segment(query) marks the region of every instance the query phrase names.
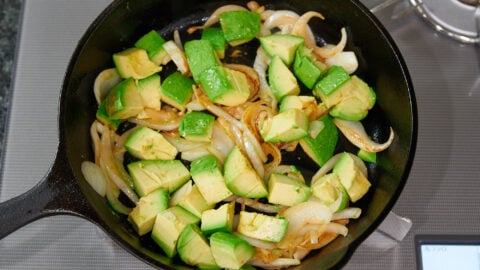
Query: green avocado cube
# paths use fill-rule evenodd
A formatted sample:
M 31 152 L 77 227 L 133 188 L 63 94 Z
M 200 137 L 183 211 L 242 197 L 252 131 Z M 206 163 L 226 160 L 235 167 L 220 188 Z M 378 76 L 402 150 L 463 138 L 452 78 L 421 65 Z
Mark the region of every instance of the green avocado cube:
M 144 235 L 151 231 L 154 225 L 155 219 L 158 213 L 168 208 L 169 195 L 163 188 L 159 188 L 145 196 L 141 197 L 137 204 L 129 214 L 128 219 L 131 223 L 139 235 Z
M 186 226 L 190 224 L 195 224 L 199 222 L 199 218 L 192 214 L 186 210 L 179 206 L 173 206 L 157 214 L 152 231 L 151 235 L 153 240 L 159 245 L 169 258 L 171 258 L 177 254 L 177 249 L 176 247 L 178 239 L 181 233 Z
M 308 118 L 305 113 L 301 110 L 297 109 L 288 109 L 276 115 L 264 122 L 260 130 L 260 133 L 264 141 L 274 143 L 295 141 L 307 136 L 309 127 L 309 122 Z
M 221 28 L 215 27 L 211 27 L 203 29 L 201 37 L 202 40 L 206 40 L 210 41 L 217 55 L 220 59 L 223 59 L 225 55 L 226 46 L 226 42 L 223 31 Z
M 142 79 L 150 76 L 161 71 L 162 67 L 152 62 L 149 58 L 146 50 L 138 48 L 130 48 L 118 53 L 113 54 L 113 60 L 119 75 L 125 79 L 131 78 L 136 79 Z
M 160 89 L 161 79 L 158 74 L 154 74 L 138 81 L 137 86 L 143 101 L 144 106 L 150 108 L 154 109 L 159 110 L 161 105 L 160 98 Z
M 213 256 L 218 266 L 224 269 L 241 269 L 243 265 L 249 261 L 255 254 L 255 249 L 247 241 L 236 235 L 226 232 L 218 232 L 211 235 L 210 240 L 210 244 Z
M 304 183 L 299 180 L 289 176 L 283 174 L 277 173 L 272 173 L 269 178 L 268 183 L 269 194 L 268 197 L 268 201 L 273 204 L 277 204 L 289 206 L 293 206 L 302 202 L 307 201 L 310 197 L 311 193 L 311 189 Z
M 321 118 L 317 120 L 311 121 L 309 128 L 309 135 L 302 138 L 299 142 L 303 150 L 314 162 L 320 166 L 323 166 L 326 161 L 332 157 L 335 150 L 339 135 L 338 134 L 338 130 L 333 122 L 331 116 L 326 115 Z
M 361 149 L 359 149 L 357 153 L 357 156 L 362 159 L 362 160 L 366 162 L 375 163 L 377 159 L 377 155 L 376 152 L 369 152 L 365 150 Z
M 338 90 L 342 84 L 346 83 L 350 79 L 350 75 L 345 71 L 345 69 L 339 66 L 331 66 L 327 71 L 326 75 L 319 80 L 314 87 L 313 92 L 314 95 L 322 100 L 328 108 L 332 107 L 337 104 L 342 100 L 343 96 Z
M 310 50 L 303 46 L 297 49 L 293 67 L 294 73 L 296 76 L 307 88 L 312 89 L 323 73 L 326 68 L 325 64 L 316 60 L 312 54 L 311 50 Z
M 185 53 L 190 70 L 193 78 L 195 82 L 198 82 L 201 74 L 206 70 L 216 66 L 220 66 L 220 62 L 214 48 L 212 44 L 209 40 L 201 39 L 199 40 L 192 40 L 185 43 L 184 46 Z
M 178 254 L 182 261 L 191 266 L 195 266 L 199 269 L 219 269 L 212 254 L 212 252 L 208 240 L 202 233 L 196 224 L 188 224 L 184 229 L 178 238 L 177 247 Z
M 164 102 L 182 111 L 185 110 L 186 105 L 191 99 L 193 95 L 193 89 L 194 81 L 190 78 L 181 74 L 178 70 L 167 77 L 162 84 L 160 88 L 160 92 L 161 98 Z
M 338 161 L 333 168 L 333 172 L 337 174 L 340 180 L 340 182 L 347 192 L 351 201 L 355 202 L 362 198 L 368 191 L 371 185 L 367 178 L 350 155 L 348 152 L 344 152 Z
M 142 160 L 127 164 L 127 168 L 132 178 L 135 190 L 141 197 L 159 188 L 164 188 L 169 194 L 175 191 L 188 181 L 190 177 L 190 173 L 183 163 L 179 160 Z
M 223 204 L 216 209 L 211 209 L 207 210 L 202 213 L 201 222 L 201 229 L 203 233 L 207 236 L 219 231 L 228 232 L 233 232 L 233 225 L 235 210 L 235 203 L 233 200 L 232 202 Z
M 298 95 L 300 92 L 300 88 L 297 80 L 295 76 L 285 64 L 278 56 L 274 56 L 271 61 L 269 65 L 268 72 L 268 81 L 276 98 L 280 101 L 283 97 L 291 95 Z
M 108 115 L 112 120 L 127 119 L 134 116 L 138 115 L 142 111 L 144 106 L 142 98 L 138 90 L 134 79 L 130 78 L 123 81 L 110 90 L 104 101 L 105 103 L 105 109 Z
M 261 21 L 260 14 L 255 12 L 247 11 L 230 11 L 219 14 L 220 24 L 223 31 L 225 39 L 230 45 L 235 46 L 245 43 L 255 38 L 260 31 L 261 25 Z
M 157 31 L 152 30 L 146 34 L 136 41 L 134 45 L 136 48 L 140 48 L 146 50 L 148 54 L 150 60 L 157 65 L 162 65 L 164 58 L 168 56 L 167 52 L 164 49 L 162 45 L 166 42 L 163 37 L 159 35 Z
M 203 212 L 209 209 L 210 209 L 214 208 L 215 204 L 211 204 L 207 203 L 207 202 L 201 194 L 197 186 L 198 185 L 193 185 L 192 188 L 189 193 L 180 198 L 178 203 L 177 205 L 182 207 L 194 215 L 199 218 L 201 218 Z
M 278 56 L 288 67 L 293 62 L 296 54 L 297 49 L 304 43 L 304 39 L 300 36 L 285 34 L 271 34 L 259 38 L 262 47 L 271 57 Z
M 227 106 L 235 106 L 240 105 L 246 102 L 250 96 L 251 89 L 248 79 L 244 73 L 242 72 L 221 66 L 215 66 L 206 70 L 205 70 L 200 74 L 199 81 L 208 97 L 212 102 Z
M 165 160 L 173 160 L 179 151 L 167 140 L 164 137 L 161 133 L 147 127 L 143 126 L 142 127 L 135 129 L 129 136 L 125 142 L 125 147 L 128 152 L 139 159 L 150 160 L 162 159 Z
M 214 204 L 219 202 L 232 195 L 232 193 L 227 187 L 222 173 L 222 169 L 220 164 L 216 157 L 212 155 L 207 155 L 196 159 L 191 162 L 190 169 L 191 176 L 194 182 L 197 186 L 200 192 L 205 199 L 209 204 Z
M 313 196 L 324 203 L 328 206 L 332 205 L 335 203 L 336 208 L 335 213 L 344 209 L 348 203 L 349 199 L 348 194 L 345 189 L 340 182 L 339 176 L 335 173 L 330 173 L 323 176 L 313 183 L 311 187 Z M 340 198 L 340 204 L 337 202 Z M 338 203 L 338 207 L 336 204 Z
M 280 217 L 276 217 L 254 212 L 240 211 L 238 224 L 237 229 L 238 233 L 255 239 L 267 241 L 276 243 L 281 241 L 285 235 L 288 227 L 288 220 L 284 218 Z
M 110 127 L 116 130 L 123 121 L 123 120 L 116 119 L 118 120 L 111 119 L 107 112 L 106 108 L 106 104 L 105 99 L 99 106 L 96 113 L 96 117 L 101 123 Z
M 178 130 L 180 135 L 186 139 L 193 141 L 208 142 L 211 140 L 215 118 L 213 115 L 203 112 L 197 111 L 193 111 L 186 114 L 180 123 Z

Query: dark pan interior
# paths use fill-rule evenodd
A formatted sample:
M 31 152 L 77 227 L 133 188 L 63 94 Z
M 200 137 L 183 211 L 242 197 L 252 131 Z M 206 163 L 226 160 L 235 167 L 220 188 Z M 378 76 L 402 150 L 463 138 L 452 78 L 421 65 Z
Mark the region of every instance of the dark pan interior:
M 338 267 L 346 262 L 355 248 L 362 241 L 376 228 L 390 210 L 401 192 L 406 180 L 412 163 L 416 139 L 416 108 L 412 86 L 404 63 L 398 50 L 385 30 L 371 14 L 362 5 L 355 1 L 320 0 L 322 1 L 285 0 L 262 3 L 273 9 L 291 9 L 300 14 L 310 10 L 320 11 L 327 19 L 323 21 L 317 20 L 312 21 L 312 26 L 319 42 L 336 43 L 339 39 L 339 29 L 345 26 L 349 35 L 347 49 L 356 51 L 361 66 L 356 73 L 375 89 L 377 96 L 377 105 L 363 122 L 368 132 L 375 141 L 384 142 L 388 136 L 388 127 L 392 126 L 396 134 L 394 142 L 389 149 L 379 154 L 377 164 L 369 166 L 369 179 L 373 182 L 373 187 L 367 196 L 356 204 L 364 210 L 361 218 L 349 224 L 349 236 L 340 238 L 318 252 L 312 253 L 297 269 L 317 269 Z M 112 54 L 132 46 L 135 40 L 152 29 L 159 30 L 165 38 L 171 38 L 171 34 L 174 29 L 184 30 L 188 26 L 199 24 L 216 8 L 227 3 L 245 4 L 246 2 L 219 1 L 155 0 L 127 0 L 113 2 L 93 23 L 81 40 L 72 58 L 65 78 L 61 101 L 60 124 L 60 137 L 66 148 L 66 153 L 75 178 L 95 212 L 89 218 L 99 225 L 125 248 L 140 258 L 153 265 L 166 268 L 173 267 L 178 268 L 178 262 L 169 260 L 147 237 L 138 238 L 124 217 L 114 213 L 108 206 L 105 199 L 99 197 L 86 183 L 80 171 L 81 161 L 93 159 L 89 134 L 89 127 L 95 118 L 96 104 L 93 94 L 93 82 L 97 74 L 104 69 L 113 67 Z M 309 175 L 315 170 L 307 159 L 302 158 L 294 163 Z M 343 149 L 357 151 L 345 139 L 341 139 L 339 150 Z M 252 61 L 248 56 L 237 61 Z M 191 37 L 183 33 L 182 38 L 186 40 Z

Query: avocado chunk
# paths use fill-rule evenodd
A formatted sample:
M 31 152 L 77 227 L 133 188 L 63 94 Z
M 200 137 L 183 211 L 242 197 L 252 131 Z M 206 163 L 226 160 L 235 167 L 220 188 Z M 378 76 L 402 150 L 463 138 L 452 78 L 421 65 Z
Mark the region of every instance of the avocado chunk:
M 201 231 L 207 236 L 219 231 L 226 232 L 233 232 L 233 227 L 235 206 L 235 202 L 233 200 L 232 202 L 223 204 L 216 209 L 212 209 L 206 210 L 202 213 L 201 220 Z
M 309 136 L 306 136 L 299 141 L 300 145 L 305 153 L 317 164 L 320 166 L 323 166 L 325 162 L 333 156 L 338 140 L 338 130 L 333 122 L 331 116 L 326 115 L 321 118 L 317 120 L 311 121 L 309 129 Z
M 156 217 L 154 225 L 152 231 L 151 236 L 154 241 L 159 245 L 169 258 L 171 258 L 177 254 L 177 247 L 176 247 L 178 239 L 181 233 L 186 226 L 190 224 L 195 224 L 199 222 L 199 219 L 188 211 L 179 206 L 174 206 L 160 212 Z
M 317 97 L 321 99 L 324 104 L 329 108 L 339 103 L 343 98 L 343 91 L 337 91 L 339 87 L 350 79 L 350 75 L 345 71 L 345 69 L 339 66 L 331 66 L 327 71 L 326 75 L 319 80 L 316 84 L 313 90 L 313 94 Z
M 178 152 L 176 148 L 172 145 L 164 138 L 162 134 L 154 130 L 144 126 L 142 126 L 133 131 L 127 139 L 125 143 L 125 147 L 129 153 L 136 157 L 140 159 L 150 160 L 161 159 L 166 160 L 170 160 L 174 159 Z
M 267 197 L 268 192 L 264 182 L 253 168 L 248 159 L 241 151 L 238 146 L 234 146 L 227 156 L 224 165 L 224 177 L 227 187 L 235 194 L 249 198 L 260 198 Z
M 260 31 L 261 25 L 261 21 L 260 14 L 255 12 L 247 11 L 229 11 L 220 14 L 219 16 L 220 24 L 224 34 L 225 40 L 232 46 L 236 46 L 247 42 L 255 38 Z
M 131 78 L 136 79 L 142 79 L 150 76 L 161 71 L 162 67 L 155 64 L 149 58 L 146 50 L 138 48 L 130 48 L 118 53 L 113 55 L 113 60 L 115 64 L 117 70 L 120 76 L 125 79 Z
M 218 58 L 222 59 L 225 57 L 226 43 L 225 37 L 222 29 L 217 27 L 210 27 L 203 29 L 201 37 L 202 40 L 206 40 L 210 41 L 218 57 Z
M 119 119 L 113 120 L 108 114 L 106 108 L 106 101 L 104 100 L 99 106 L 96 113 L 96 118 L 103 124 L 108 126 L 114 130 L 116 130 L 123 121 L 124 120 Z
M 178 130 L 179 134 L 187 140 L 203 142 L 208 142 L 211 140 L 215 118 L 213 115 L 203 112 L 197 111 L 193 111 L 186 114 L 180 123 Z
M 351 201 L 355 202 L 362 198 L 368 191 L 371 184 L 366 177 L 361 171 L 349 153 L 344 152 L 334 167 L 333 172 L 337 174 L 343 187 L 345 188 L 348 194 Z
M 182 207 L 199 218 L 201 218 L 203 212 L 209 209 L 210 209 L 214 208 L 215 204 L 209 204 L 204 198 L 201 194 L 197 186 L 198 185 L 193 185 L 191 191 L 180 199 L 178 203 L 178 205 Z
M 323 73 L 327 68 L 325 64 L 316 60 L 312 53 L 312 51 L 302 45 L 297 49 L 294 62 L 293 69 L 295 75 L 307 88 L 312 89 L 315 85 L 315 83 L 319 80 Z
M 194 160 L 191 164 L 190 169 L 191 177 L 195 183 L 205 200 L 209 204 L 213 204 L 217 203 L 233 194 L 227 187 L 225 181 L 223 177 L 222 170 L 221 166 L 216 157 L 212 155 L 207 155 Z
M 154 74 L 146 78 L 138 81 L 138 90 L 143 101 L 144 106 L 149 108 L 159 110 L 161 105 L 160 98 L 160 89 L 161 79 L 158 74 Z
M 300 139 L 308 135 L 309 122 L 308 118 L 304 112 L 298 109 L 289 109 L 282 112 L 265 121 L 261 128 L 260 133 L 265 142 L 270 142 L 274 143 L 281 142 L 287 142 L 294 141 Z
M 273 93 L 278 100 L 282 100 L 283 97 L 291 95 L 297 95 L 301 92 L 296 78 L 290 70 L 278 56 L 274 56 L 272 59 L 268 68 L 268 80 L 271 87 Z
M 369 152 L 365 150 L 361 149 L 359 149 L 357 153 L 357 156 L 363 160 L 363 161 L 372 163 L 376 163 L 376 161 L 377 157 L 376 152 Z
M 289 176 L 283 174 L 277 173 L 272 173 L 269 178 L 268 185 L 269 194 L 268 197 L 268 201 L 273 204 L 277 204 L 289 206 L 292 206 L 302 202 L 307 201 L 310 197 L 311 193 L 311 189 L 304 183 L 299 180 Z
M 190 70 L 193 78 L 195 82 L 198 82 L 201 74 L 206 70 L 221 64 L 215 52 L 215 50 L 212 44 L 209 40 L 203 40 L 192 40 L 185 43 L 184 46 L 185 53 Z
M 184 229 L 180 235 L 178 239 L 177 246 L 177 250 L 180 257 L 182 261 L 190 265 L 195 266 L 201 269 L 206 268 L 216 268 L 218 267 L 212 254 L 210 246 L 207 239 L 205 237 L 201 232 L 197 225 L 193 224 L 188 224 Z
M 255 250 L 249 243 L 238 236 L 227 232 L 217 232 L 210 236 L 210 244 L 212 253 L 218 266 L 222 268 L 231 269 L 239 269 L 254 256 Z
M 167 52 L 164 50 L 163 45 L 165 41 L 162 36 L 159 35 L 155 30 L 151 30 L 151 31 L 142 36 L 139 40 L 135 42 L 134 46 L 137 48 L 143 49 L 147 51 L 149 59 L 154 63 L 158 65 L 164 64 L 165 58 L 169 57 L 168 56 Z
M 113 120 L 126 119 L 137 115 L 144 109 L 143 100 L 138 90 L 134 80 L 130 78 L 130 79 L 125 80 L 115 86 L 109 93 L 106 97 L 104 101 L 105 103 L 105 107 L 108 117 Z
M 191 100 L 193 93 L 193 88 L 194 83 L 192 79 L 188 77 L 183 75 L 178 71 L 176 71 L 168 76 L 163 82 L 160 88 L 160 92 L 161 98 L 164 102 L 180 110 L 180 111 L 184 111 L 187 103 Z
M 289 66 L 294 60 L 297 49 L 304 43 L 304 39 L 302 37 L 293 35 L 285 34 L 269 34 L 271 35 L 266 35 L 259 38 L 262 47 L 271 57 L 278 56 L 282 60 L 285 65 Z
M 361 120 L 367 116 L 368 112 L 374 105 L 376 101 L 376 95 L 372 88 L 367 85 L 363 80 L 354 75 L 337 90 L 340 92 L 343 97 L 341 101 L 332 107 L 329 112 L 332 116 L 346 120 L 355 121 Z
M 341 196 L 340 200 L 341 200 L 337 207 L 334 211 L 337 212 L 343 210 L 346 206 L 348 204 L 349 198 L 345 188 L 343 187 L 337 174 L 335 173 L 330 173 L 323 176 L 313 183 L 311 187 L 312 191 L 312 195 L 319 200 L 329 206 L 335 203 Z
M 280 242 L 284 237 L 288 227 L 288 222 L 285 218 L 269 216 L 264 214 L 244 211 L 240 211 L 238 225 L 237 230 L 239 233 L 249 237 L 261 240 L 272 242 Z
M 168 208 L 169 194 L 163 188 L 159 188 L 145 196 L 141 197 L 139 201 L 128 216 L 128 219 L 131 223 L 139 235 L 144 235 L 152 230 L 157 214 L 164 210 Z
M 243 104 L 248 100 L 251 91 L 248 79 L 244 73 L 228 68 L 221 66 L 215 66 L 205 70 L 199 75 L 199 81 L 208 97 L 212 102 L 227 106 L 235 106 Z
M 280 113 L 285 111 L 289 109 L 297 109 L 303 111 L 309 119 L 318 117 L 316 115 L 318 111 L 318 105 L 316 100 L 315 97 L 311 96 L 285 96 L 282 100 L 279 106 L 279 111 Z
M 134 187 L 137 193 L 141 196 L 143 196 L 159 188 L 164 188 L 168 193 L 172 193 L 189 180 L 190 174 L 188 170 L 182 162 L 178 160 L 142 160 L 131 163 L 127 165 L 128 170 L 133 180 Z

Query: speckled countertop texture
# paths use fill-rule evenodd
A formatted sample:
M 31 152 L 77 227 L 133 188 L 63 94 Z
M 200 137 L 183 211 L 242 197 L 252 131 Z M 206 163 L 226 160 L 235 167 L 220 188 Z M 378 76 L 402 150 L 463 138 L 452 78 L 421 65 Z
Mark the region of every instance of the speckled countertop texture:
M 16 48 L 17 35 L 21 19 L 21 9 L 23 2 L 22 0 L 0 0 L 0 152 L 3 152 L 4 140 L 4 133 L 6 116 L 9 106 L 9 100 L 11 88 L 12 77 L 14 70 L 15 46 Z

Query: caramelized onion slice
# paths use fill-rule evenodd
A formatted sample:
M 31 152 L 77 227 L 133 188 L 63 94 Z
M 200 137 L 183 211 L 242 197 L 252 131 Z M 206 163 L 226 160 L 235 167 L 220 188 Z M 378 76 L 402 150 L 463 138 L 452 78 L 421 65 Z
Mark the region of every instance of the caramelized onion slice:
M 334 118 L 333 121 L 338 128 L 352 144 L 365 151 L 372 152 L 379 152 L 384 150 L 390 146 L 393 141 L 394 137 L 394 133 L 392 128 L 390 126 L 390 134 L 388 140 L 384 143 L 380 144 L 375 142 L 370 139 L 363 126 L 360 121 L 351 121 Z

